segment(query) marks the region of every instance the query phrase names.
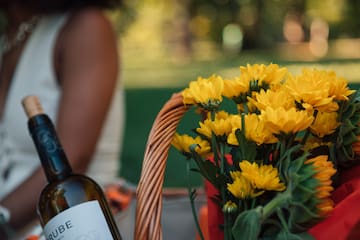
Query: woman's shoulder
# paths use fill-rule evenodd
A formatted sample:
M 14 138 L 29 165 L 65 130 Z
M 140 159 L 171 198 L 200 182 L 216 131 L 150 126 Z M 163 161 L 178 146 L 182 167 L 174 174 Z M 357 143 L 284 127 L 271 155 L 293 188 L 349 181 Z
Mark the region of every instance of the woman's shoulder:
M 70 12 L 68 14 L 67 20 L 60 33 L 57 41 L 55 55 L 57 60 L 62 59 L 56 62 L 61 64 L 68 63 L 72 65 L 78 60 L 98 57 L 101 53 L 105 54 L 111 52 L 116 51 L 117 47 L 117 36 L 115 31 L 111 22 L 102 10 L 94 7 L 88 7 L 82 9 Z
M 102 10 L 97 8 L 92 7 L 89 7 L 74 11 L 69 13 L 69 17 L 67 23 L 64 27 L 66 32 L 69 33 L 68 37 L 75 36 L 79 35 L 83 37 L 83 38 L 92 37 L 92 35 L 105 34 L 106 32 L 111 33 L 113 32 L 113 28 L 111 22 Z

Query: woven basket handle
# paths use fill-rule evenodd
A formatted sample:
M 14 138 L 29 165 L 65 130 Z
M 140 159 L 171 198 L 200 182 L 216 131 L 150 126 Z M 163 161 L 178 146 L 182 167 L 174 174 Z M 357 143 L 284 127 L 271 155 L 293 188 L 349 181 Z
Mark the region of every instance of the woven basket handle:
M 188 109 L 183 103 L 183 99 L 181 93 L 175 93 L 164 105 L 158 114 L 154 122 L 148 138 L 144 155 L 142 170 L 137 190 L 137 196 L 136 217 L 134 239 L 137 240 L 157 240 L 162 239 L 161 219 L 162 207 L 162 192 L 166 162 L 170 146 L 177 127 L 181 119 Z

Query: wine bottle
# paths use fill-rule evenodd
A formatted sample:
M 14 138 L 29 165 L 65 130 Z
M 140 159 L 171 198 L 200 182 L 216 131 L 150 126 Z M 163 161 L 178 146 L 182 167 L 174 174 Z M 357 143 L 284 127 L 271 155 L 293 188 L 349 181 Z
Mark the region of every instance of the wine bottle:
M 44 171 L 47 179 L 48 183 L 41 192 L 37 207 L 37 212 L 47 240 L 73 239 L 102 240 L 119 240 L 121 237 L 101 187 L 92 179 L 84 175 L 73 173 L 72 169 L 59 140 L 54 126 L 51 120 L 44 112 L 37 96 L 27 96 L 22 101 L 23 106 L 28 117 L 28 128 L 36 148 Z

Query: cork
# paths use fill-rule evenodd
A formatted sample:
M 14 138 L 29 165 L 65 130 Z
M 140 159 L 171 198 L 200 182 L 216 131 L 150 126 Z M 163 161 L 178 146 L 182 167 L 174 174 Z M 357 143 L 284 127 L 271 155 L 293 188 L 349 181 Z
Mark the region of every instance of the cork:
M 44 112 L 38 97 L 34 95 L 30 95 L 23 98 L 22 103 L 23 107 L 28 118 L 30 118 L 36 115 L 44 113 Z

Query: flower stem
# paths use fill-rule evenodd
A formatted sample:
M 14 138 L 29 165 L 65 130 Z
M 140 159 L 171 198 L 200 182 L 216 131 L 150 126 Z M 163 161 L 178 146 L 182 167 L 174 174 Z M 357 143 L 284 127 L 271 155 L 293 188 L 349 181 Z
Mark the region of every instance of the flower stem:
M 224 214 L 224 239 L 226 240 L 230 240 L 232 239 L 231 228 L 231 221 L 229 213 L 225 211 Z M 225 166 L 226 162 L 225 153 L 225 144 L 221 143 L 220 146 L 220 155 L 221 157 L 220 162 L 221 160 L 220 169 L 220 174 L 223 175 L 225 174 Z M 224 185 L 221 185 L 221 189 L 220 189 L 223 206 L 226 204 L 227 200 L 226 193 L 226 189 Z
M 267 219 L 269 217 L 280 207 L 290 199 L 291 197 L 290 191 L 285 191 L 285 192 L 277 194 L 275 198 L 274 198 L 263 207 L 263 220 Z
M 232 227 L 230 223 L 231 223 L 231 217 L 229 213 L 225 213 L 224 218 L 224 225 L 225 223 L 224 228 L 225 226 L 224 233 L 224 239 L 227 240 L 231 240 L 233 239 L 232 235 L 231 230 Z
M 276 209 L 277 213 L 277 217 L 278 216 L 282 226 L 286 232 L 289 232 L 289 229 L 285 219 L 283 213 L 280 208 L 278 208 Z
M 199 234 L 201 240 L 204 240 L 204 237 L 202 232 L 200 226 L 198 219 L 196 210 L 194 201 L 195 199 L 194 193 L 191 188 L 190 179 L 190 160 L 186 161 L 187 183 L 188 192 L 190 200 L 191 207 L 192 213 L 195 223 L 197 230 Z

